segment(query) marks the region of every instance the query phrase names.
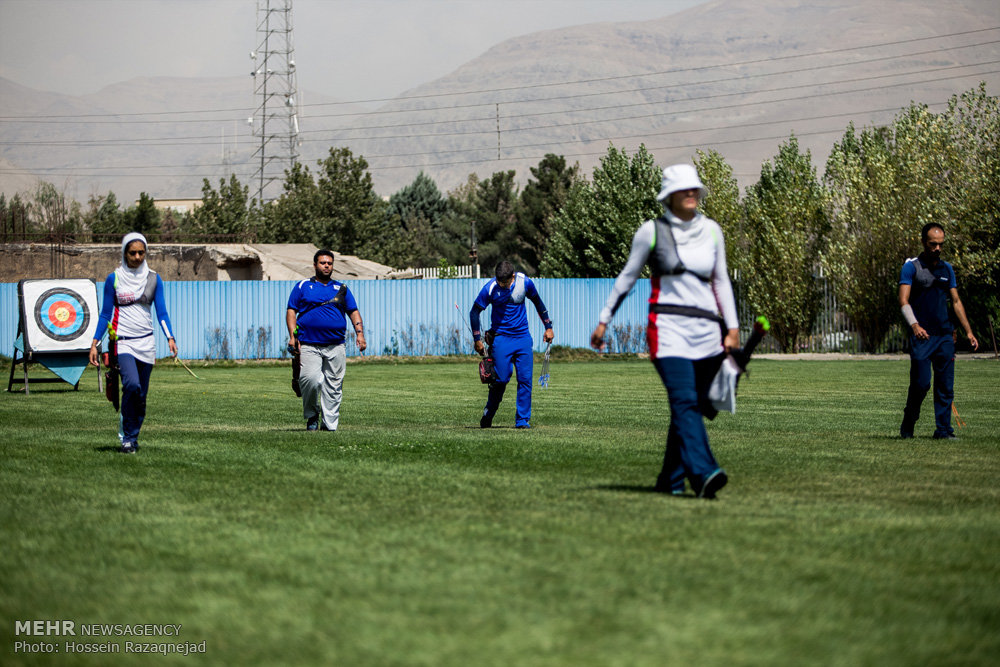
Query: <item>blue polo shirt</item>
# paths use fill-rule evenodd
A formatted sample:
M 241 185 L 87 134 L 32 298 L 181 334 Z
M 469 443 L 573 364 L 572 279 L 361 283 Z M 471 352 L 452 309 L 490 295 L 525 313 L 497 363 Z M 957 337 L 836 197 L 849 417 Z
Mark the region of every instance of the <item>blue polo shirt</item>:
M 509 289 L 501 287 L 494 278 L 484 285 L 474 302 L 469 316 L 473 332 L 474 340 L 480 340 L 481 334 L 480 314 L 487 306 L 491 307 L 491 328 L 497 336 L 530 336 L 524 299 L 531 299 L 546 328 L 552 327 L 552 322 L 532 280 L 521 273 L 517 273 Z
M 316 345 L 334 345 L 344 343 L 346 336 L 346 315 L 358 309 L 355 299 L 346 285 L 332 279 L 325 284 L 312 278 L 297 283 L 289 297 L 287 307 L 297 312 L 297 338 L 302 343 Z M 325 303 L 338 296 L 342 297 L 333 302 Z
M 902 268 L 899 284 L 911 286 L 909 301 L 919 325 L 926 330 L 929 335 L 937 336 L 950 334 L 954 329 L 950 319 L 947 306 L 950 289 L 957 287 L 956 275 L 952 266 L 944 260 L 939 260 L 933 267 L 922 253 L 919 257 L 907 259 Z

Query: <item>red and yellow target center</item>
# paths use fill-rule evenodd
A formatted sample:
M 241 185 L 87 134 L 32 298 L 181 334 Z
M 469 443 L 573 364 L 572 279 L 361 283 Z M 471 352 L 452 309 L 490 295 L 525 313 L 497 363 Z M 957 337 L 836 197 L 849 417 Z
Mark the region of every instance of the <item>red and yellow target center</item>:
M 67 302 L 56 302 L 49 307 L 49 318 L 53 325 L 63 328 L 69 327 L 75 322 L 76 316 L 75 310 Z

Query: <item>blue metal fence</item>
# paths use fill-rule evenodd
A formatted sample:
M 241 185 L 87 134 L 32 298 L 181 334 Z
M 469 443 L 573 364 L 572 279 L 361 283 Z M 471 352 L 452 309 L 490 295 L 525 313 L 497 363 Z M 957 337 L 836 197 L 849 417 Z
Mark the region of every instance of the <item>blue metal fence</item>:
M 284 321 L 287 299 L 295 281 L 166 281 L 165 294 L 182 359 L 261 359 L 286 357 L 287 330 Z M 474 279 L 432 280 L 370 280 L 348 281 L 364 319 L 369 355 L 438 355 L 472 352 L 467 316 L 473 300 L 486 280 Z M 615 280 L 611 279 L 537 279 L 533 279 L 554 321 L 557 345 L 588 347 L 590 333 Z M 819 286 L 822 294 L 821 311 L 811 336 L 800 343 L 800 352 L 860 352 L 859 339 L 852 325 L 839 309 L 831 284 L 823 278 Z M 616 314 L 607 336 L 609 352 L 646 352 L 645 333 L 649 280 L 639 280 Z M 0 354 L 11 356 L 17 327 L 17 284 L 0 283 Z M 906 333 L 897 327 L 877 351 L 899 351 L 905 349 Z M 529 303 L 529 322 L 536 350 L 541 350 L 542 326 Z M 754 315 L 741 302 L 738 306 L 745 340 Z M 760 351 L 779 351 L 778 343 L 771 336 L 765 338 Z M 157 356 L 168 355 L 166 342 L 157 334 Z M 358 355 L 349 326 L 347 355 Z M 99 285 L 98 298 L 103 301 L 103 285 Z M 738 301 L 742 291 L 735 284 Z
M 247 359 L 284 357 L 287 334 L 285 315 L 287 299 L 295 281 L 165 281 L 165 297 L 182 359 Z M 446 280 L 348 281 L 364 320 L 369 355 L 437 355 L 472 352 L 472 344 L 468 326 L 468 312 L 485 279 L 452 279 Z M 613 279 L 534 279 L 553 320 L 557 344 L 584 348 L 613 283 Z M 616 315 L 608 340 L 612 351 L 640 352 L 645 350 L 644 330 L 649 286 L 648 281 L 639 281 Z M 10 357 L 17 328 L 18 311 L 17 284 L 5 283 L 0 284 L 0 311 L 4 322 L 0 330 L 0 353 Z M 536 348 L 541 350 L 542 325 L 529 303 L 529 321 Z M 157 334 L 157 356 L 169 355 L 165 340 Z M 348 340 L 348 355 L 359 354 L 352 338 Z M 103 290 L 98 287 L 99 300 L 103 301 Z

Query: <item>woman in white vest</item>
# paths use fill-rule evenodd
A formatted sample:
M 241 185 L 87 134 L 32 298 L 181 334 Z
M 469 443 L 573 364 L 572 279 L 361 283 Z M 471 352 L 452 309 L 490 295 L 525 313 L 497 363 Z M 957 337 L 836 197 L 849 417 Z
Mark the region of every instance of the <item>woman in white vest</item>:
M 656 198 L 664 205 L 664 216 L 642 224 L 634 235 L 630 256 L 616 280 L 590 341 L 593 347 L 603 350 L 606 327 L 647 264 L 650 268 L 652 288 L 647 333 L 650 355 L 667 391 L 672 414 L 663 466 L 655 488 L 662 493 L 684 494 L 686 478 L 698 497 L 713 498 L 729 479 L 716 461 L 709 446 L 704 417 L 714 418 L 716 411 L 708 397 L 709 387 L 726 354 L 739 346 L 738 322 L 734 295 L 727 271 L 724 241 L 720 226 L 697 210 L 707 191 L 693 166 L 679 163 L 663 170 L 662 188 Z
M 116 347 L 122 393 L 120 410 L 119 437 L 122 453 L 137 452 L 139 432 L 145 417 L 150 374 L 155 361 L 155 328 L 159 328 L 166 337 L 171 355 L 176 358 L 178 352 L 163 295 L 163 281 L 146 263 L 147 241 L 141 233 L 133 232 L 125 236 L 122 242 L 121 265 L 105 279 L 102 308 L 90 350 L 90 364 L 98 365 L 97 345 L 107 331 L 110 344 Z M 153 325 L 151 307 L 156 307 L 157 327 Z

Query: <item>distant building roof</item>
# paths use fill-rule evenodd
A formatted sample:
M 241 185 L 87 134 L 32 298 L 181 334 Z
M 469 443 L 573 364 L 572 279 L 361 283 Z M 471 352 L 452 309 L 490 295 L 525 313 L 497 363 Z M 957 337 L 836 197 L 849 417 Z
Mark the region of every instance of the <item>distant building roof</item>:
M 265 279 L 276 280 L 297 280 L 311 277 L 316 274 L 313 265 L 313 257 L 318 248 L 312 244 L 254 244 L 247 246 L 257 253 L 260 258 Z M 334 261 L 333 278 L 338 280 L 361 279 L 406 279 L 419 277 L 410 271 L 400 270 L 369 260 L 334 252 Z
M 200 207 L 203 203 L 202 198 L 192 199 L 155 199 L 153 202 L 155 208 L 159 210 L 168 210 L 180 213 L 186 213 L 191 212 Z M 137 207 L 141 203 L 137 199 L 135 203 Z

